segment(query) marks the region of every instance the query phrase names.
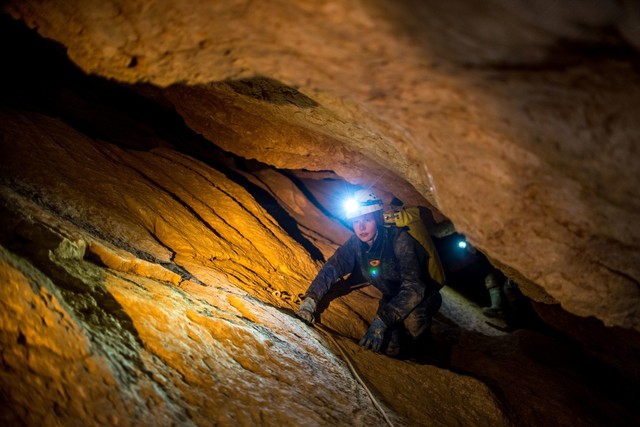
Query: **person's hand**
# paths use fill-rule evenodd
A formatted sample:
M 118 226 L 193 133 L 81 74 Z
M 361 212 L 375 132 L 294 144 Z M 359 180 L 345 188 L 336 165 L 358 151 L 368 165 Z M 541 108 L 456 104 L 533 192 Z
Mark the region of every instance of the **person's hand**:
M 316 303 L 313 298 L 307 297 L 301 304 L 296 314 L 299 318 L 309 323 L 313 323 L 314 319 L 314 315 L 316 308 Z
M 382 344 L 383 338 L 387 327 L 385 323 L 377 316 L 376 316 L 368 330 L 359 343 L 359 345 L 372 350 L 372 351 L 377 352 L 379 351 Z

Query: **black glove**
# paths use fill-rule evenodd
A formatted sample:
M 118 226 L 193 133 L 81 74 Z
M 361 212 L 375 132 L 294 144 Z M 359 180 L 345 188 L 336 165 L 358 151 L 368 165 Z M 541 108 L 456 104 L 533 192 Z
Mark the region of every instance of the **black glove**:
M 387 326 L 378 316 L 376 316 L 368 330 L 361 340 L 359 344 L 364 347 L 370 349 L 375 352 L 379 352 L 382 343 Z

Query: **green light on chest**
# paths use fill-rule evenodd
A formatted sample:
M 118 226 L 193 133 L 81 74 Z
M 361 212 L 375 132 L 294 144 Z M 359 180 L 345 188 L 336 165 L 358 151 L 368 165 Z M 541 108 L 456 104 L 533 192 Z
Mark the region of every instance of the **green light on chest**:
M 370 269 L 369 267 L 369 272 L 370 276 L 375 278 L 379 275 L 380 271 L 380 260 L 376 259 L 369 261 Z

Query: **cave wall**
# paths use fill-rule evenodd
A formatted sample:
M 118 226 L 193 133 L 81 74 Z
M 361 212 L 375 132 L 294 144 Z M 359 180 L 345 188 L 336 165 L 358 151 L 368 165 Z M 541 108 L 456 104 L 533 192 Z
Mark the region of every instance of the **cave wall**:
M 2 368 L 0 413 L 3 424 L 150 424 L 239 425 L 305 424 L 383 425 L 381 415 L 325 336 L 290 317 L 298 293 L 304 290 L 322 261 L 348 233 L 316 208 L 287 175 L 263 165 L 247 169 L 238 166 L 242 161 L 187 132 L 167 132 L 162 125 L 175 119 L 164 115 L 140 124 L 137 113 L 145 104 L 128 97 L 106 106 L 98 103 L 123 88 L 98 78 L 105 90 L 80 84 L 86 77 L 66 68 L 67 80 L 52 91 L 46 88 L 54 68 L 46 52 L 28 50 L 2 70 L 13 78 L 3 79 L 0 154 L 2 224 L 1 309 Z M 477 309 L 446 291 L 442 314 L 434 328 L 440 344 L 452 346 L 449 369 L 394 360 L 360 349 L 356 344 L 373 315 L 371 290 L 360 289 L 331 301 L 321 314 L 323 323 L 337 331 L 340 344 L 381 399 L 396 425 L 591 425 L 637 423 L 637 336 L 632 329 L 606 328 L 595 318 L 581 320 L 548 304 L 539 309 L 549 323 L 562 326 L 612 368 L 590 359 L 571 343 L 525 330 L 508 335 L 487 326 Z M 421 169 L 403 171 L 411 150 L 371 135 L 377 144 L 366 157 L 367 129 L 387 135 L 382 105 L 364 113 L 357 94 L 341 99 L 321 90 L 290 86 L 268 77 L 245 76 L 231 81 L 194 86 L 178 84 L 162 89 L 147 85 L 128 86 L 170 110 L 174 107 L 193 128 L 228 150 L 283 166 L 307 167 L 309 176 L 335 176 L 330 170 L 314 175 L 312 169 L 332 168 L 334 156 L 341 175 L 354 181 L 378 182 L 381 190 L 390 190 L 416 202 L 437 204 L 441 194 L 403 182 Z M 466 156 L 456 137 L 451 139 L 453 150 L 442 150 L 443 160 L 462 155 L 461 174 L 470 174 L 485 146 Z M 534 202 L 522 207 L 545 217 L 553 207 Z M 443 162 L 440 176 L 453 180 L 458 172 Z M 464 213 L 472 222 L 487 220 L 475 211 Z M 491 208 L 480 204 L 468 205 L 459 200 L 459 209 Z M 30 56 L 44 61 L 29 70 Z M 463 180 L 450 191 L 467 191 Z M 21 46 L 13 33 L 6 44 Z M 634 94 L 613 91 L 611 99 Z M 577 168 L 566 159 L 558 168 Z M 499 114 L 487 108 L 473 114 Z M 626 61 L 612 61 L 628 72 Z M 539 89 L 541 83 L 534 79 L 529 89 Z M 563 234 L 564 223 L 551 231 Z M 595 78 L 587 66 L 588 83 Z M 481 84 L 474 96 L 484 96 Z M 566 84 L 562 76 L 552 84 Z M 367 167 L 376 171 L 367 178 Z
M 581 316 L 595 316 L 610 325 L 639 329 L 638 177 L 635 112 L 640 101 L 637 66 L 637 6 L 632 2 L 527 2 L 495 1 L 481 4 L 459 0 L 452 2 L 288 2 L 174 2 L 166 1 L 8 2 L 3 9 L 44 35 L 62 43 L 73 61 L 86 71 L 128 83 L 147 82 L 167 89 L 161 95 L 179 111 L 191 127 L 226 150 L 286 169 L 332 170 L 349 181 L 379 188 L 445 215 L 478 248 L 528 282 L 535 283 L 567 310 Z
M 324 335 L 291 316 L 297 300 L 319 268 L 298 236 L 291 236 L 268 210 L 267 196 L 258 188 L 270 188 L 299 213 L 300 223 L 313 222 L 316 212 L 303 213 L 305 195 L 283 176 L 273 176 L 274 171 L 251 174 L 226 167 L 234 162 L 219 158 L 218 168 L 166 146 L 135 150 L 87 136 L 59 118 L 27 110 L 5 109 L 2 114 L 3 134 L 2 157 L 0 250 L 1 334 L 2 358 L 0 420 L 5 424 L 44 425 L 211 425 L 384 425 L 383 415 Z M 385 414 L 399 425 L 457 422 L 507 426 L 507 419 L 491 389 L 478 379 L 433 366 L 407 366 L 359 348 L 353 339 L 363 334 L 372 315 L 371 296 L 360 293 L 332 304 L 338 317 L 324 323 L 341 333 L 342 348 L 348 351 L 360 370 L 378 378 Z M 316 225 L 308 236 L 336 250 L 332 240 L 343 233 L 324 216 L 325 228 Z M 403 374 L 411 378 L 412 393 L 396 397 L 397 381 Z
M 6 108 L 2 115 L 3 133 L 2 158 L 0 197 L 0 293 L 0 336 L 2 352 L 0 419 L 4 424 L 179 425 L 385 425 L 386 421 L 339 353 L 345 352 L 396 425 L 555 425 L 584 426 L 637 419 L 635 383 L 622 378 L 622 373 L 637 372 L 637 347 L 607 368 L 560 339 L 523 331 L 510 335 L 494 331 L 490 338 L 470 329 L 454 327 L 470 304 L 445 293 L 446 305 L 434 331 L 442 344 L 452 341 L 451 365 L 416 364 L 376 354 L 356 345 L 374 314 L 377 295 L 364 288 L 332 300 L 321 314 L 322 323 L 338 332 L 339 350 L 327 337 L 291 316 L 297 294 L 304 290 L 319 266 L 300 239 L 304 236 L 330 253 L 344 230 L 310 207 L 307 197 L 283 174 L 269 168 L 242 169 L 218 152 L 217 163 L 195 159 L 167 143 L 145 149 L 127 147 L 83 134 L 64 120 L 41 112 Z M 261 188 L 310 230 L 299 236 L 283 228 Z M 592 347 L 611 342 L 610 335 L 598 340 L 589 325 Z M 604 358 L 617 354 L 606 350 Z
M 263 303 L 292 308 L 294 302 L 275 296 L 276 289 L 296 296 L 318 268 L 303 247 L 286 234 L 247 191 L 215 169 L 166 148 L 150 152 L 133 151 L 90 139 L 59 120 L 36 113 L 3 113 L 4 135 L 21 144 L 10 147 L 3 144 L 3 178 L 13 177 L 3 182 L 2 242 L 21 257 L 2 251 L 3 422 L 31 425 L 53 424 L 134 425 L 206 425 L 212 421 L 220 425 L 328 423 L 380 424 L 378 413 L 335 355 L 303 324 Z M 308 369 L 318 372 L 311 386 L 305 378 Z M 325 411 L 324 398 L 337 402 Z M 344 395 L 354 395 L 354 400 L 338 403 Z

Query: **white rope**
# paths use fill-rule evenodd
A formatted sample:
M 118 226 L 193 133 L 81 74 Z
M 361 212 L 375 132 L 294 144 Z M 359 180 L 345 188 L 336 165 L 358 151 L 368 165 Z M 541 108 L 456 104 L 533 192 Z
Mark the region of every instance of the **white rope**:
M 365 390 L 375 407 L 376 407 L 390 427 L 394 427 L 394 425 L 387 414 L 368 387 L 359 375 L 356 370 L 350 359 L 340 344 L 324 326 L 318 323 L 313 323 L 313 325 L 316 329 L 324 334 L 338 349 L 343 359 L 347 364 L 353 375 Z
M 328 328 L 318 323 L 310 323 L 314 328 L 326 336 L 338 349 L 343 359 L 354 377 L 364 389 L 372 402 L 381 414 L 390 427 L 395 427 L 393 423 L 388 416 L 386 412 L 357 372 L 349 357 Z M 281 292 L 276 290 L 271 293 L 278 298 L 283 298 L 287 292 Z M 298 295 L 298 299 L 294 303 L 299 304 L 302 295 Z

